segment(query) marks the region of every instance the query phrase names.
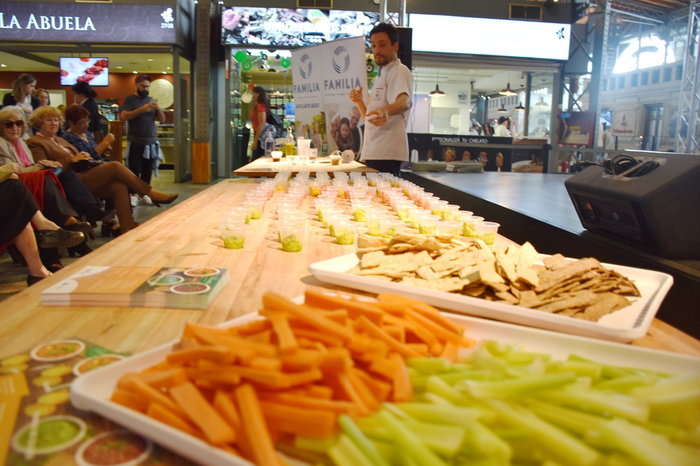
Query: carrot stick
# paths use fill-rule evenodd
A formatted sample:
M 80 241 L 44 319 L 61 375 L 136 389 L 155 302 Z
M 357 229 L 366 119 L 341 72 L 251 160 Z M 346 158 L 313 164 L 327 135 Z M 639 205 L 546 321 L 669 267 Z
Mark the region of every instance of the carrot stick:
M 339 338 L 344 342 L 351 341 L 353 332 L 352 330 L 324 317 L 307 306 L 298 305 L 275 293 L 270 292 L 263 295 L 263 304 L 266 309 L 276 310 L 286 312 L 292 316 L 300 319 L 313 326 L 319 330 Z
M 331 371 L 342 372 L 352 367 L 353 362 L 348 351 L 343 348 L 330 348 L 329 350 L 319 355 L 318 360 L 318 367 L 325 372 Z
M 217 390 L 214 395 L 213 406 L 221 415 L 224 419 L 232 428 L 235 434 L 239 434 L 241 427 L 241 418 L 235 405 L 231 398 L 222 390 Z M 237 438 L 240 435 L 236 435 Z
M 244 341 L 252 343 L 262 344 L 263 345 L 274 346 L 272 343 L 272 337 L 273 333 L 272 330 L 267 330 L 260 332 L 251 334 L 241 337 Z
M 451 362 L 456 362 L 458 354 L 459 347 L 451 342 L 446 342 L 444 346 L 443 350 L 439 355 L 440 357 L 445 359 Z
M 253 368 L 257 368 L 270 371 L 280 371 L 282 366 L 281 360 L 277 358 L 271 358 L 259 356 L 252 359 L 246 365 Z
M 389 380 L 393 380 L 395 367 L 391 359 L 387 357 L 379 358 L 372 361 L 369 367 L 370 371 L 383 376 Z
M 405 357 L 420 357 L 421 353 L 416 351 L 408 346 L 401 343 L 395 339 L 385 331 L 374 324 L 365 317 L 361 316 L 356 321 L 358 326 L 363 329 L 372 337 L 378 338 L 389 346 L 393 350 Z
M 114 391 L 110 399 L 114 402 L 139 412 L 145 413 L 148 406 L 148 400 L 133 392 L 117 388 Z
M 438 309 L 426 303 L 416 301 L 411 305 L 411 309 L 417 312 L 439 325 L 454 333 L 463 334 L 464 329 L 441 315 Z
M 322 332 L 314 329 L 295 328 L 294 332 L 297 337 L 304 337 L 313 340 L 322 342 L 325 346 L 340 347 L 344 346 L 343 340 L 340 338 Z
M 353 371 L 365 384 L 370 390 L 375 398 L 381 402 L 388 400 L 392 392 L 392 388 L 391 384 L 370 375 L 365 371 L 354 368 Z
M 344 326 L 348 325 L 349 317 L 347 311 L 343 309 L 339 309 L 341 310 L 326 311 L 322 314 L 327 318 L 331 320 Z
M 211 443 L 216 444 L 232 443 L 235 439 L 235 434 L 232 428 L 211 405 L 196 387 L 191 383 L 187 382 L 171 388 L 169 391 L 171 396 L 182 410 L 184 411 L 188 419 L 200 429 Z
M 286 433 L 307 437 L 321 438 L 328 437 L 334 434 L 336 430 L 336 421 L 337 415 L 333 412 L 303 408 L 288 405 L 269 401 L 260 401 L 260 407 L 266 422 L 270 425 L 274 425 L 276 429 Z
M 319 351 L 304 349 L 300 349 L 295 352 L 290 354 L 281 354 L 279 358 L 281 362 L 282 370 L 290 372 L 308 370 L 318 366 L 321 355 Z
M 232 335 L 244 337 L 251 334 L 259 333 L 264 331 L 271 330 L 272 326 L 270 321 L 266 320 L 255 320 L 243 325 L 238 326 L 229 328 L 226 330 Z
M 406 336 L 405 327 L 402 325 L 383 325 L 381 328 L 396 340 L 402 343 L 406 343 Z
M 335 381 L 338 388 L 347 399 L 354 403 L 356 406 L 360 415 L 365 416 L 371 414 L 372 411 L 363 398 L 358 392 L 348 376 L 348 373 L 332 374 L 331 380 Z
M 139 378 L 139 376 L 135 374 L 127 374 L 122 377 L 128 379 L 128 384 L 132 387 L 133 391 L 142 396 L 150 402 L 154 402 L 159 403 L 178 414 L 183 416 L 184 412 L 173 401 L 161 392 L 149 385 Z
M 463 336 L 459 333 L 454 333 L 437 324 L 411 308 L 406 311 L 406 316 L 420 326 L 422 326 L 439 338 L 446 341 L 450 341 L 456 344 L 460 344 Z
M 198 368 L 186 368 L 185 371 L 188 380 L 215 382 L 221 384 L 233 385 L 240 382 L 240 376 L 232 371 L 224 370 L 214 370 Z
M 252 458 L 256 464 L 263 465 L 277 465 L 279 460 L 274 448 L 272 440 L 255 391 L 251 385 L 244 384 L 237 387 L 234 391 L 235 400 L 240 412 L 241 418 L 246 420 L 242 424 L 242 430 L 248 444 L 252 451 Z
M 396 402 L 409 402 L 413 397 L 413 388 L 407 368 L 403 358 L 401 358 L 397 353 L 392 353 L 389 357 L 394 364 L 395 370 L 393 380 L 393 400 Z
M 347 310 L 348 314 L 352 319 L 356 319 L 360 316 L 364 316 L 374 323 L 379 324 L 382 322 L 383 312 L 375 303 L 364 302 L 356 299 L 346 299 L 336 295 L 330 295 L 315 289 L 307 288 L 305 292 L 305 305 L 331 310 L 343 309 Z
M 272 325 L 273 330 L 277 338 L 277 344 L 281 352 L 286 353 L 293 352 L 298 349 L 298 344 L 294 333 L 293 333 L 286 315 L 278 312 L 270 312 L 267 316 Z
M 146 415 L 154 419 L 164 423 L 179 430 L 199 438 L 203 435 L 188 421 L 162 405 L 159 403 L 153 402 L 148 405 L 146 412 Z
M 304 409 L 328 411 L 338 414 L 348 414 L 350 415 L 357 414 L 357 407 L 352 403 L 347 401 L 324 399 L 301 395 L 298 395 L 286 392 L 269 392 L 261 395 L 261 400 L 274 402 Z
M 200 346 L 174 351 L 167 356 L 167 361 L 172 364 L 186 364 L 192 361 L 196 361 L 200 359 L 205 359 L 224 364 L 232 363 L 236 360 L 236 356 L 231 347 L 219 345 L 208 345 L 206 346 Z

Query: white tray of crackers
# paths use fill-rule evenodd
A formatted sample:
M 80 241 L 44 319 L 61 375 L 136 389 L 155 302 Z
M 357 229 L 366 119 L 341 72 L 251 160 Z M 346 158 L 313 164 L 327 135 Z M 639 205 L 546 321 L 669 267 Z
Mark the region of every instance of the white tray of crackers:
M 539 254 L 529 243 L 489 246 L 479 240 L 471 241 L 456 240 L 449 237 L 407 235 L 402 238 L 366 245 L 361 240 L 358 254 L 350 254 L 311 264 L 310 272 L 321 281 L 377 293 L 395 293 L 421 300 L 453 312 L 590 337 L 626 342 L 644 336 L 673 282 L 672 276 L 660 272 L 599 262 L 593 258 L 574 260 L 559 255 L 549 256 Z

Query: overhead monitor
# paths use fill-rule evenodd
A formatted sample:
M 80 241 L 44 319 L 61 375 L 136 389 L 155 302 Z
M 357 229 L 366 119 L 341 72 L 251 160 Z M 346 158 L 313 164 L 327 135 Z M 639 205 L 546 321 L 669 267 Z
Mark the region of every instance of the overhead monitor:
M 422 14 L 409 14 L 409 25 L 413 30 L 413 52 L 446 53 L 560 60 L 567 60 L 569 56 L 569 49 L 571 28 L 570 24 L 544 22 L 524 21 Z
M 379 22 L 379 13 L 367 12 L 334 10 L 272 8 L 233 7 L 222 10 L 222 44 L 228 45 L 263 48 L 295 48 L 316 45 L 322 42 L 344 38 L 361 36 L 366 37 L 370 30 Z
M 93 86 L 109 86 L 109 62 L 107 57 L 59 57 L 60 77 L 60 84 L 64 86 L 70 86 L 82 81 L 86 82 Z

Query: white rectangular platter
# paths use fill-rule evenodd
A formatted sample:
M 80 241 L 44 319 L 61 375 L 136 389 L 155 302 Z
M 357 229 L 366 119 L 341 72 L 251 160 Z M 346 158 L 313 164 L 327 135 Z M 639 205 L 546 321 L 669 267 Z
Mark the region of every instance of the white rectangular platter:
M 185 457 L 203 465 L 217 465 L 246 466 L 250 463 L 211 446 L 202 441 L 109 400 L 118 380 L 123 374 L 142 370 L 163 360 L 176 342 L 171 342 L 81 376 L 72 383 L 71 390 L 71 400 L 74 406 L 80 409 L 93 411 L 124 426 Z M 466 335 L 477 340 L 493 340 L 520 345 L 527 350 L 550 353 L 553 357 L 562 359 L 571 354 L 614 365 L 640 368 L 674 374 L 697 373 L 700 369 L 700 358 L 634 346 L 570 335 L 455 314 L 444 314 L 457 323 L 466 326 Z M 257 318 L 257 313 L 249 315 L 221 324 L 226 327 L 242 324 Z
M 661 272 L 609 264 L 603 265 L 620 273 L 634 281 L 641 294 L 641 298 L 632 298 L 633 304 L 603 317 L 596 322 L 536 310 L 501 302 L 497 302 L 469 296 L 400 284 L 348 273 L 353 268 L 358 264 L 359 258 L 354 254 L 348 254 L 309 265 L 310 272 L 319 280 L 360 290 L 378 293 L 394 293 L 424 301 L 432 305 L 454 312 L 574 334 L 623 342 L 627 342 L 645 335 L 660 305 L 673 282 L 673 277 Z

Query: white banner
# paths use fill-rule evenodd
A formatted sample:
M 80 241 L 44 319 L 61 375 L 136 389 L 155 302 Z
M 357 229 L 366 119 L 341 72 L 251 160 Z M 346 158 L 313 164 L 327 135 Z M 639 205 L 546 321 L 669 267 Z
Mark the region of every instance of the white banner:
M 361 142 L 359 114 L 349 98 L 350 88 L 361 87 L 367 91 L 367 77 L 365 53 L 365 42 L 363 36 L 327 42 L 314 46 L 297 49 L 292 51 L 293 92 L 295 105 L 296 136 L 310 138 L 314 147 L 319 148 L 319 154 L 326 154 L 334 150 L 350 148 L 358 152 Z

